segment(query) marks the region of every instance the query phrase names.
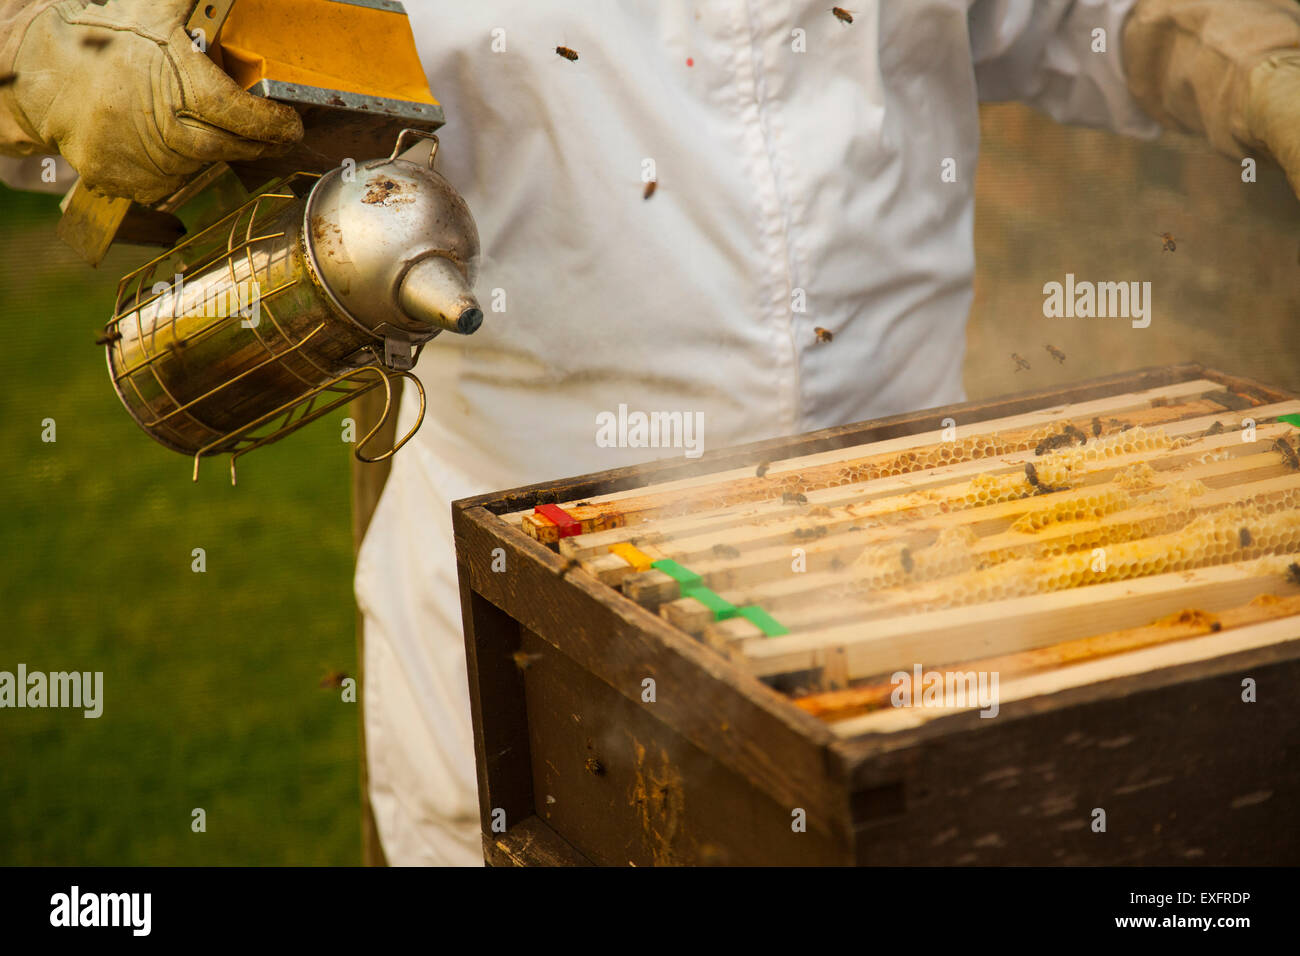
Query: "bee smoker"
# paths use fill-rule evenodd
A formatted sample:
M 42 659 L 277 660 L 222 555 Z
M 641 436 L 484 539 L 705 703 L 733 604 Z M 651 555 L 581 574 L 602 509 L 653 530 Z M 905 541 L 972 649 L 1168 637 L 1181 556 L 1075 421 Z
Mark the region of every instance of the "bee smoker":
M 203 456 L 229 453 L 232 484 L 238 456 L 280 439 L 374 388 L 383 388 L 386 398 L 381 422 L 357 443 L 355 456 L 365 462 L 383 461 L 409 440 L 424 419 L 425 389 L 410 371 L 425 343 L 443 330 L 467 336 L 478 328 L 484 316 L 472 292 L 478 261 L 478 231 L 462 197 L 433 168 L 438 142 L 431 133 L 407 128 L 388 158 L 338 167 L 324 174 L 296 173 L 279 180 L 212 225 L 125 277 L 119 286 L 115 313 L 105 330 L 109 371 L 118 396 L 141 428 L 167 447 L 194 457 L 194 479 Z M 365 446 L 396 408 L 391 383 L 402 376 L 410 380 L 420 395 L 419 415 L 411 429 L 388 449 L 371 456 Z M 433 140 L 427 165 L 396 158 L 408 134 Z

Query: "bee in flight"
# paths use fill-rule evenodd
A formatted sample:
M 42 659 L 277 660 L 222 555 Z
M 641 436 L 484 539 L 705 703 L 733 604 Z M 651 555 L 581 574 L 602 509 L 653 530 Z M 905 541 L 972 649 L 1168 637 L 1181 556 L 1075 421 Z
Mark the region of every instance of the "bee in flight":
M 816 339 L 819 343 L 830 343 L 833 339 L 833 333 L 829 330 L 819 326 L 814 328 Z
M 770 467 L 770 462 L 764 461 L 757 466 L 756 473 L 756 478 L 764 478 Z
M 531 654 L 521 650 L 513 653 L 512 658 L 515 665 L 520 671 L 525 671 L 536 662 L 541 659 L 542 655 L 538 653 Z
M 844 8 L 836 6 L 830 10 L 837 19 L 845 25 L 853 24 L 854 20 L 852 13 Z
M 554 51 L 562 57 L 570 61 L 577 61 L 579 57 L 578 53 L 572 49 L 565 46 L 557 46 Z
M 1049 344 L 1046 347 L 1046 351 L 1060 364 L 1064 364 L 1066 360 L 1066 354 L 1061 350 Z
M 657 186 L 657 181 L 651 180 L 645 183 L 643 195 L 643 199 L 646 200 L 650 199 L 655 193 Z
M 1011 356 L 1016 365 L 1015 371 L 1018 372 L 1023 369 L 1027 370 L 1031 368 L 1030 363 L 1017 353 L 1012 352 Z
M 1155 234 L 1163 240 L 1162 247 L 1162 251 L 1176 252 L 1176 242 L 1175 238 L 1170 232 Z

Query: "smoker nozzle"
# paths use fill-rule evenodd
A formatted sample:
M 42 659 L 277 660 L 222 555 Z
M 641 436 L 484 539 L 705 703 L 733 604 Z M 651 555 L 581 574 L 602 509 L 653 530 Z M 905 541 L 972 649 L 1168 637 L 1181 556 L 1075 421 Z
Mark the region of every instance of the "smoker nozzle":
M 465 276 L 454 262 L 445 256 L 433 255 L 417 261 L 407 272 L 402 280 L 398 296 L 398 306 L 411 319 L 428 323 L 444 330 L 467 335 L 477 331 L 483 320 L 483 313 Z

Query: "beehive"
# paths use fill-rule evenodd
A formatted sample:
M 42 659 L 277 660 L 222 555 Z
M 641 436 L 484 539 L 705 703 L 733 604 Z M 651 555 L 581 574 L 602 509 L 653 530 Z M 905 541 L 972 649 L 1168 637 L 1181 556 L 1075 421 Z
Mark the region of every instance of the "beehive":
M 496 499 L 493 520 L 556 554 L 558 579 L 603 602 L 634 602 L 698 652 L 700 669 L 742 675 L 825 728 L 824 742 L 842 741 L 854 754 L 901 748 L 930 725 L 980 727 L 989 709 L 1032 712 L 1042 697 L 1113 696 L 1120 682 L 1171 669 L 1206 669 L 1249 652 L 1295 657 L 1300 631 L 1300 400 L 1196 367 L 1132 380 L 1148 387 L 1077 387 L 1070 395 L 986 405 L 980 414 L 931 414 L 924 429 L 860 428 L 860 442 L 797 443 L 724 454 L 726 467 L 682 477 L 665 465 L 637 480 L 634 470 Z M 977 694 L 901 695 L 921 675 L 949 681 L 995 675 L 995 707 Z M 543 661 L 564 643 L 530 625 Z M 954 862 L 990 862 L 978 852 L 951 857 Z M 548 821 L 561 812 L 543 802 L 536 816 Z M 850 801 L 849 819 L 872 817 Z M 600 643 L 602 665 L 618 650 Z

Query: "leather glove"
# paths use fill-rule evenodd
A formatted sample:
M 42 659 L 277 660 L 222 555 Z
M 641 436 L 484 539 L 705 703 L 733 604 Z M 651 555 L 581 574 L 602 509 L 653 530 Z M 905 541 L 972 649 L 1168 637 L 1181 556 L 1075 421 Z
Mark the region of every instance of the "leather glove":
M 1272 55 L 1255 67 L 1250 74 L 1245 122 L 1249 135 L 1278 162 L 1283 169 L 1294 192 L 1300 199 L 1300 51 Z
M 1238 160 L 1257 152 L 1266 152 L 1282 166 L 1300 197 L 1300 4 L 1292 0 L 1139 0 L 1125 24 L 1123 46 L 1128 87 L 1145 111 L 1164 125 L 1205 135 L 1214 147 Z
M 302 138 L 301 119 L 291 107 L 247 94 L 193 44 L 184 27 L 194 0 L 109 0 L 101 5 L 65 0 L 37 15 L 28 26 L 13 63 L 12 103 L 16 105 L 16 121 L 38 147 L 62 153 L 91 189 L 148 204 L 177 190 L 193 172 L 214 161 L 250 160 L 287 147 Z

